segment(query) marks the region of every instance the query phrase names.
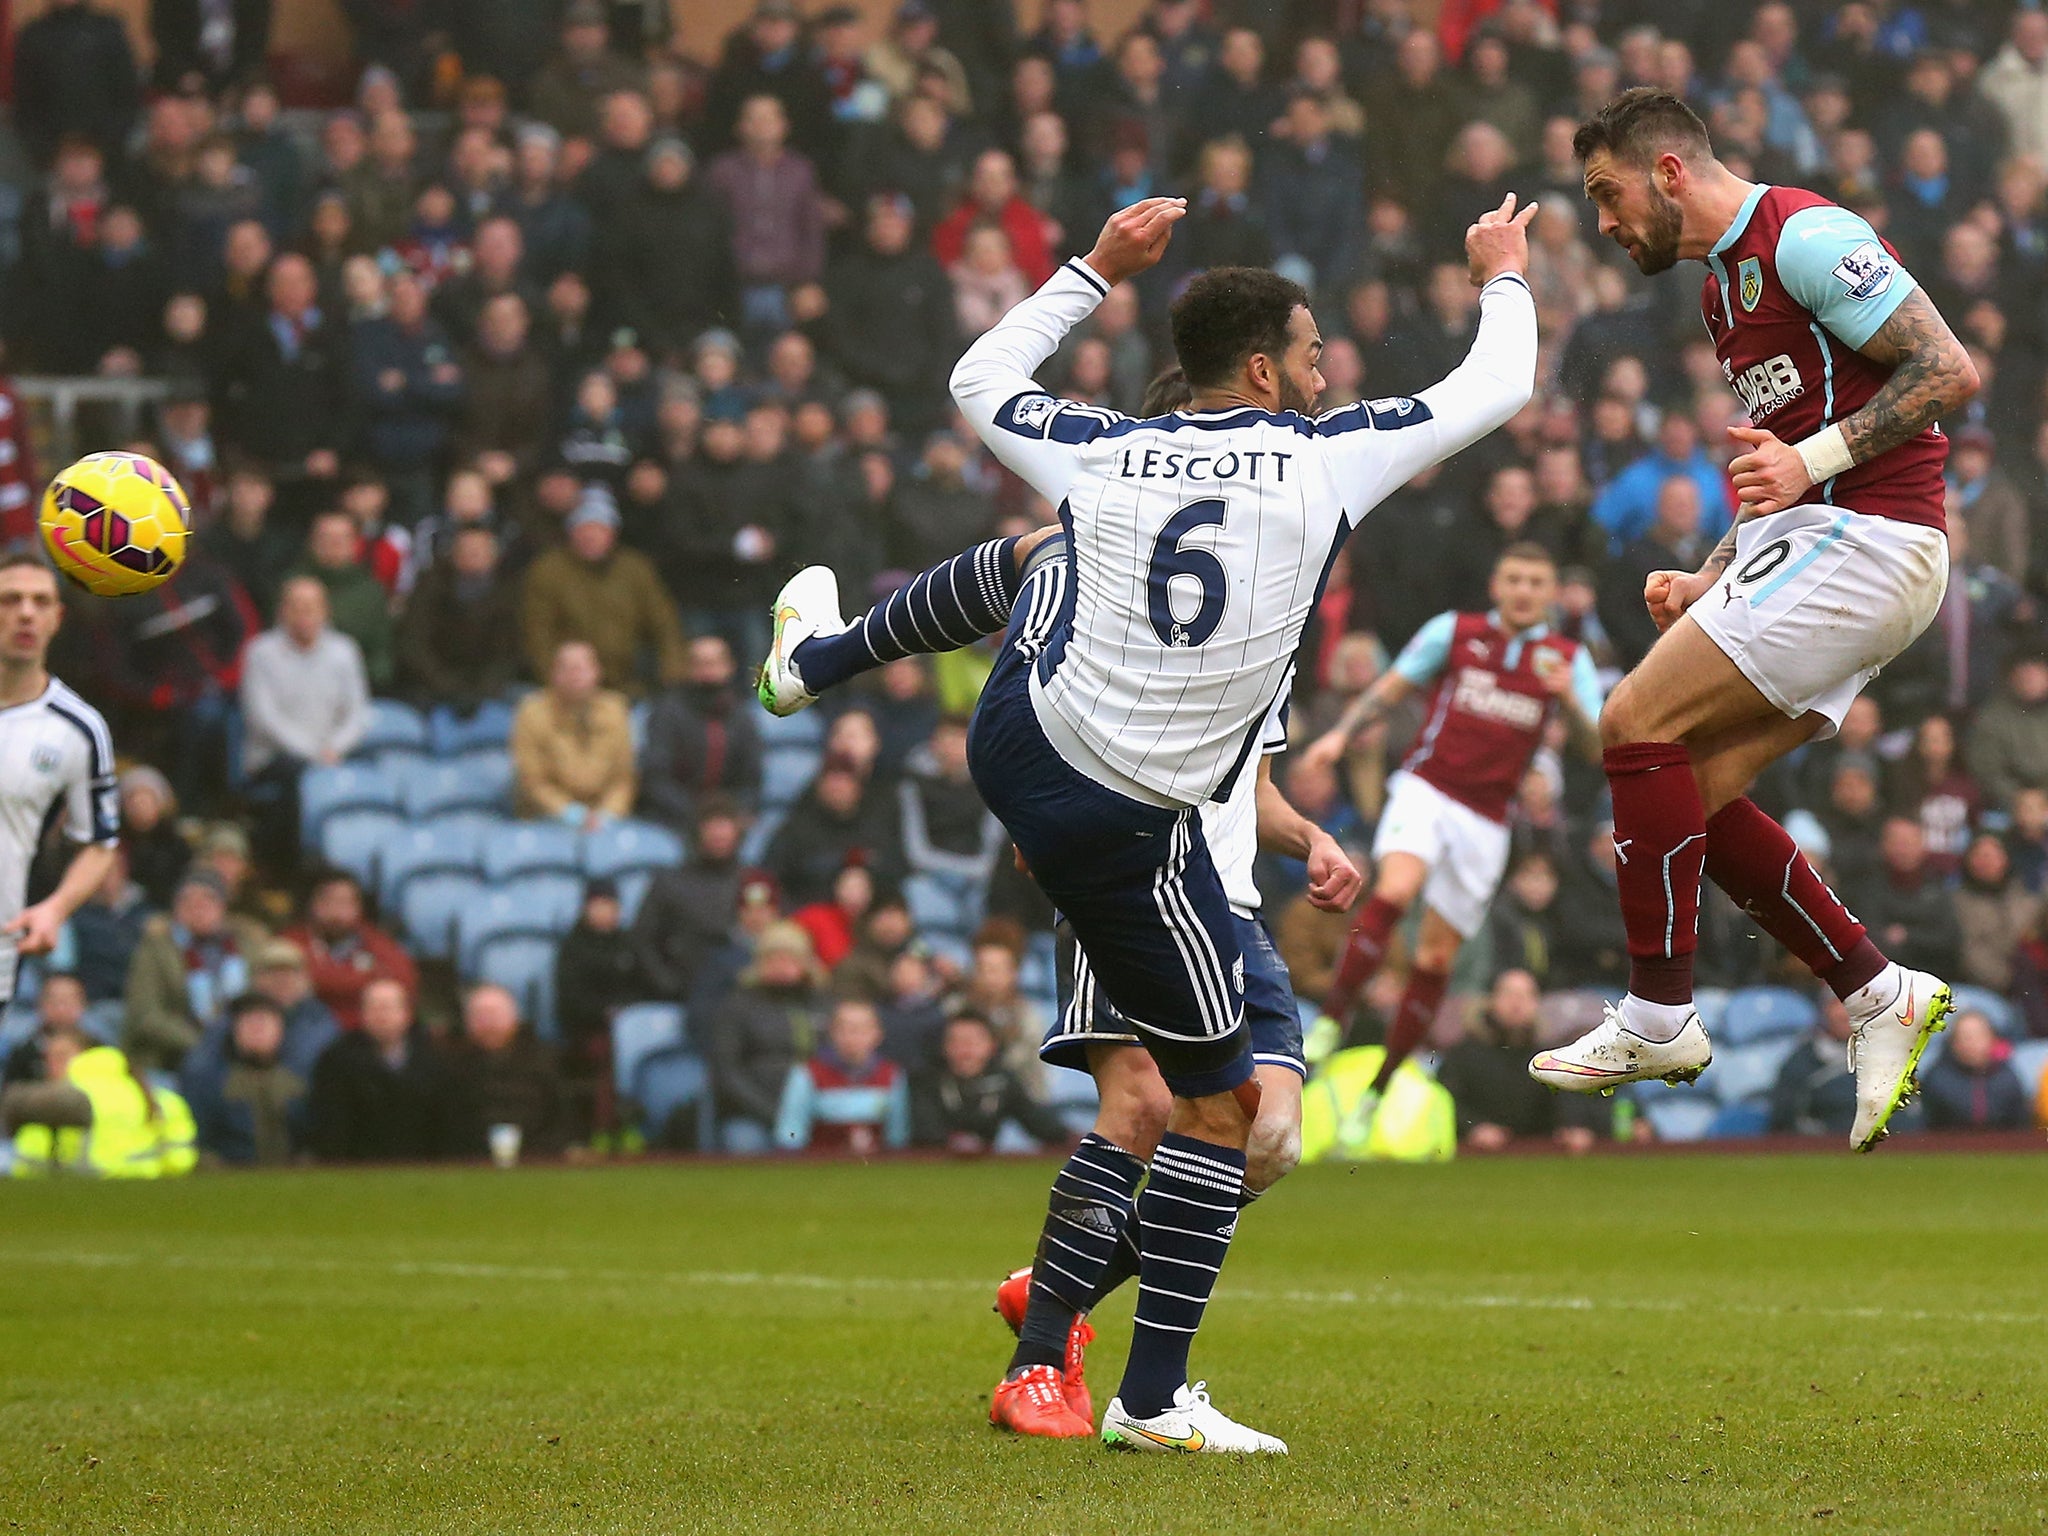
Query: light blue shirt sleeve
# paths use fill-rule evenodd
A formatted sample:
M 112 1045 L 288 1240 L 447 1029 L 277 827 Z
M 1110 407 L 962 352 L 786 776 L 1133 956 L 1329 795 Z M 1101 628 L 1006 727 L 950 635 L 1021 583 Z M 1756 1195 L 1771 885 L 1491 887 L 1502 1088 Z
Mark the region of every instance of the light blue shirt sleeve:
M 1782 225 L 1775 261 L 1779 279 L 1788 294 L 1812 312 L 1827 331 L 1853 349 L 1862 347 L 1919 285 L 1898 260 L 1887 251 L 1869 222 L 1849 210 L 1829 205 L 1798 210 Z
M 801 1150 L 809 1146 L 812 1137 L 815 1085 L 806 1067 L 800 1063 L 791 1068 L 780 1103 L 775 1130 L 776 1142 L 786 1150 Z
M 1392 664 L 1392 670 L 1417 688 L 1428 685 L 1442 672 L 1449 655 L 1455 634 L 1456 613 L 1447 611 L 1429 620 L 1409 641 Z
M 1581 644 L 1574 656 L 1571 669 L 1571 690 L 1577 704 L 1588 720 L 1598 722 L 1604 704 L 1605 692 L 1599 677 L 1598 669 L 1588 648 Z

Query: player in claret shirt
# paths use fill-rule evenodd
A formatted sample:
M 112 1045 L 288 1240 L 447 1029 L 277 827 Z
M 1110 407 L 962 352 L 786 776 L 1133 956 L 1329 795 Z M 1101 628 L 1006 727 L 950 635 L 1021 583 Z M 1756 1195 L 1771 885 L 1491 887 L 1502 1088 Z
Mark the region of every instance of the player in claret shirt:
M 1643 87 L 1622 93 L 1580 127 L 1574 144 L 1601 227 L 1647 275 L 1691 259 L 1707 265 L 1701 309 L 1724 369 L 1754 425 L 1729 429 L 1746 450 L 1729 466 L 1740 504 L 1738 522 L 1698 572 L 1653 572 L 1644 595 L 1663 637 L 1610 697 L 1600 720 L 1632 974 L 1627 995 L 1595 1031 L 1530 1063 L 1538 1080 L 1583 1092 L 1648 1078 L 1690 1082 L 1709 1062 L 1712 1049 L 1692 1007 L 1692 966 L 1703 872 L 1825 981 L 1848 1007 L 1858 1104 L 1851 1145 L 1868 1151 L 1909 1094 L 1920 1055 L 1953 1006 L 1945 981 L 1891 963 L 1810 867 L 1790 837 L 1744 795 L 1759 770 L 1799 745 L 1834 734 L 1857 693 L 1933 621 L 1947 584 L 1940 419 L 1974 396 L 1979 380 L 1965 350 L 1892 250 L 1862 218 L 1809 192 L 1742 181 L 1715 157 L 1702 122 L 1673 94 Z
M 1307 752 L 1308 760 L 1332 767 L 1356 733 L 1420 690 L 1430 689 L 1420 736 L 1391 782 L 1374 844 L 1374 893 L 1354 924 L 1307 1052 L 1314 1062 L 1336 1047 L 1362 989 L 1381 966 L 1393 931 L 1419 897 L 1425 904 L 1412 970 L 1389 1029 L 1384 1060 L 1349 1137 L 1363 1138 L 1378 1094 L 1426 1034 L 1441 1002 L 1458 949 L 1480 928 L 1504 871 L 1509 851 L 1508 811 L 1557 707 L 1580 748 L 1595 757 L 1603 692 L 1589 652 L 1547 624 L 1558 586 L 1554 558 L 1542 545 L 1517 542 L 1501 553 L 1490 580 L 1491 612 L 1441 613 L 1421 628 L 1388 669 Z

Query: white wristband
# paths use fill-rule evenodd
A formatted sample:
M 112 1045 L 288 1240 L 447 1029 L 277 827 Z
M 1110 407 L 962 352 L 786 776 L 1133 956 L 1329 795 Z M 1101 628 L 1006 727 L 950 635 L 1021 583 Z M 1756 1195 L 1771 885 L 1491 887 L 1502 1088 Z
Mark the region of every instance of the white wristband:
M 1820 484 L 1845 472 L 1854 466 L 1855 461 L 1847 446 L 1840 424 L 1833 424 L 1796 444 L 1795 449 L 1805 466 L 1813 484 Z

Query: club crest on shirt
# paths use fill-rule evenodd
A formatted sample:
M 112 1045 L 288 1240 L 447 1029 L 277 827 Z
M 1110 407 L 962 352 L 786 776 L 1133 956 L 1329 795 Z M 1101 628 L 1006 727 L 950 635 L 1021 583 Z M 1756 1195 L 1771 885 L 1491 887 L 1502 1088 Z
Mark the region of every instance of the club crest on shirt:
M 32 768 L 36 771 L 46 775 L 54 773 L 61 767 L 61 755 L 55 747 L 48 745 L 38 745 L 32 751 L 30 761 Z
M 1846 289 L 1851 300 L 1863 303 L 1888 291 L 1896 270 L 1889 253 L 1877 241 L 1865 241 L 1843 257 L 1833 270 L 1833 275 Z
M 1059 402 L 1050 396 L 1033 395 L 1021 398 L 1014 402 L 1010 413 L 1013 426 L 1021 431 L 1041 433 L 1058 409 Z
M 1738 299 L 1745 313 L 1753 312 L 1760 301 L 1763 289 L 1760 258 L 1756 257 L 1742 258 L 1738 265 Z

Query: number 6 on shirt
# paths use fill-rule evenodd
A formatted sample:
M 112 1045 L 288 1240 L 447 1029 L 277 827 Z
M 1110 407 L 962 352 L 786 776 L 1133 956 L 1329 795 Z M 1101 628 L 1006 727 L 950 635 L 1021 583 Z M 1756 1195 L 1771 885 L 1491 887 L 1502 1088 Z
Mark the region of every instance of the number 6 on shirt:
M 1152 627 L 1163 644 L 1174 647 L 1192 647 L 1204 644 L 1221 624 L 1227 600 L 1227 574 L 1221 561 L 1209 549 L 1183 547 L 1182 541 L 1197 528 L 1223 526 L 1227 515 L 1226 503 L 1219 497 L 1190 502 L 1170 517 L 1155 542 L 1149 572 L 1149 614 Z M 1182 576 L 1200 583 L 1201 600 L 1197 611 L 1185 622 L 1175 616 L 1172 599 L 1172 582 Z

